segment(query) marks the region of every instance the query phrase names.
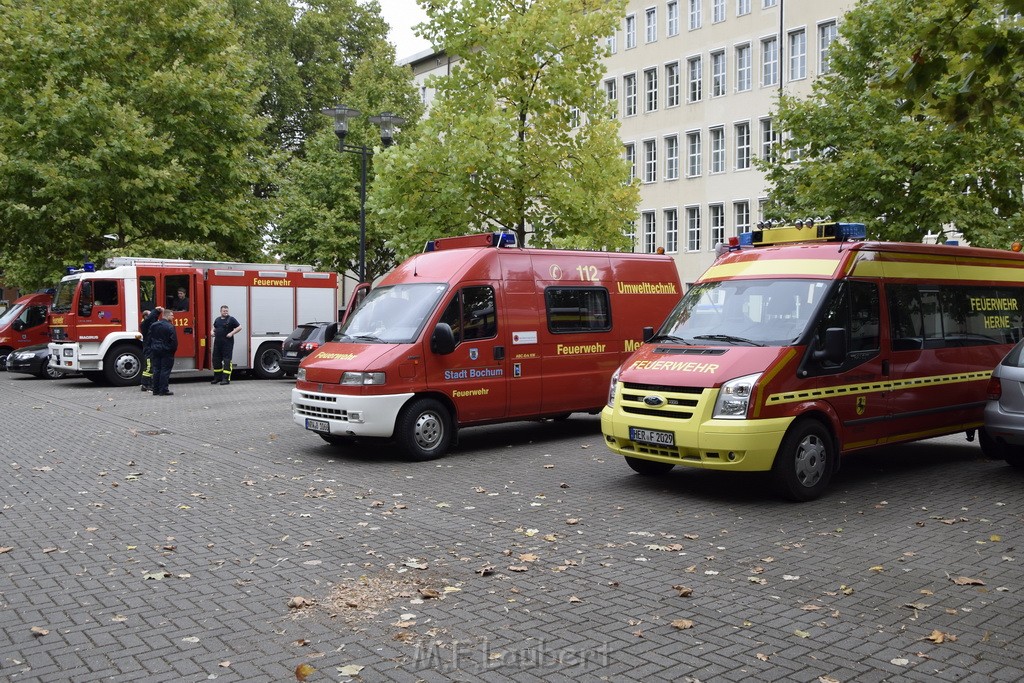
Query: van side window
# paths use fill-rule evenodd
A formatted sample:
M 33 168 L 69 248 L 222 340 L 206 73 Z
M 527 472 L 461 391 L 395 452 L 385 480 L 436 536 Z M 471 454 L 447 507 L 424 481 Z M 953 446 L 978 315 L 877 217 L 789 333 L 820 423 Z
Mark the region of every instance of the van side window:
M 892 347 L 894 351 L 1010 343 L 1014 343 L 1021 338 L 1024 327 L 1024 289 L 1008 287 L 997 288 L 983 288 L 946 285 L 888 285 L 886 289 L 892 326 Z
M 826 329 L 839 327 L 847 330 L 847 347 L 848 353 L 870 352 L 880 350 L 879 322 L 880 310 L 878 287 L 872 282 L 848 281 L 843 283 L 826 307 L 825 312 L 817 328 L 817 336 L 820 343 L 824 338 Z
M 446 308 L 439 321 L 448 324 L 452 329 L 457 344 L 463 341 L 491 338 L 497 335 L 497 316 L 494 289 L 488 285 L 477 287 L 467 287 L 459 291 Z
M 549 287 L 545 291 L 546 317 L 549 331 L 553 333 L 572 333 L 606 331 L 611 330 L 610 301 L 608 291 L 602 287 Z

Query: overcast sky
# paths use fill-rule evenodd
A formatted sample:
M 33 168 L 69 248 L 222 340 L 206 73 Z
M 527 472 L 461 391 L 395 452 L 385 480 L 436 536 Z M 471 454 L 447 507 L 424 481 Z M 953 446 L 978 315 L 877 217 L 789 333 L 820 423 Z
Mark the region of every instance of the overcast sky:
M 413 33 L 412 27 L 421 22 L 426 20 L 426 14 L 419 6 L 415 0 L 379 0 L 384 20 L 390 25 L 389 39 L 396 47 L 396 57 L 400 60 L 430 48 L 430 44 Z

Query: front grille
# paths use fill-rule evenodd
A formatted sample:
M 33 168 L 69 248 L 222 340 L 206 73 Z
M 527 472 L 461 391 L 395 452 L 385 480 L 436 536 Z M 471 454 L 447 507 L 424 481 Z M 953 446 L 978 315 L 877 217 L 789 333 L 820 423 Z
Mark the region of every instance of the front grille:
M 621 395 L 621 408 L 624 413 L 633 415 L 665 418 L 677 420 L 689 420 L 698 410 L 705 395 L 705 389 L 698 387 L 676 387 L 664 385 L 651 385 L 632 383 L 624 383 Z M 660 405 L 650 405 L 645 402 L 645 398 L 655 396 L 663 401 Z
M 296 414 L 306 417 L 335 420 L 344 422 L 348 421 L 347 411 L 329 405 L 337 403 L 337 398 L 329 395 L 306 393 L 300 393 L 300 400 L 294 404 Z

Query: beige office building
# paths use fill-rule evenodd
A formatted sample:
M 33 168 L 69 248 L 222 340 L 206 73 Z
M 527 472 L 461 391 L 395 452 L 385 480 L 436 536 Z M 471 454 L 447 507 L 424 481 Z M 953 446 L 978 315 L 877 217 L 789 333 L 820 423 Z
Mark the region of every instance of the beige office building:
M 854 0 L 629 0 L 624 18 L 608 43 L 610 52 L 603 86 L 619 117 L 626 157 L 632 161 L 633 175 L 641 181 L 639 214 L 634 233 L 634 251 L 653 252 L 660 248 L 676 257 L 683 283 L 690 283 L 714 261 L 716 244 L 752 228 L 762 217 L 767 191 L 764 175 L 754 167 L 754 159 L 770 152 L 780 133 L 769 115 L 780 92 L 808 94 L 812 80 L 828 70 L 827 48 L 836 39 L 843 14 L 854 4 Z M 446 75 L 457 61 L 442 52 L 426 51 L 401 61 L 411 68 L 423 101 L 429 106 L 435 93 L 424 84 L 428 75 Z
M 641 183 L 640 215 L 635 230 L 635 251 L 653 252 L 660 248 L 677 258 L 683 282 L 690 283 L 713 262 L 716 244 L 753 227 L 761 217 L 767 189 L 763 174 L 754 168 L 753 159 L 768 153 L 780 134 L 769 115 L 780 92 L 806 95 L 815 77 L 828 71 L 827 47 L 835 40 L 843 13 L 853 5 L 853 0 L 629 0 L 625 17 L 610 41 L 604 90 L 615 104 L 626 155 Z

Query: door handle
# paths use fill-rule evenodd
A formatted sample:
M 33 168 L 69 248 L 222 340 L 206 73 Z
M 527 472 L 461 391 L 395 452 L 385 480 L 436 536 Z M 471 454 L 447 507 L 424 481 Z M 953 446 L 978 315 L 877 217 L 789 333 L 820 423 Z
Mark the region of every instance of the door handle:
M 493 356 L 495 360 L 503 360 L 505 357 L 505 350 L 503 346 L 495 346 L 493 350 Z
M 881 374 L 887 377 L 890 373 L 890 360 L 883 360 L 881 366 Z

